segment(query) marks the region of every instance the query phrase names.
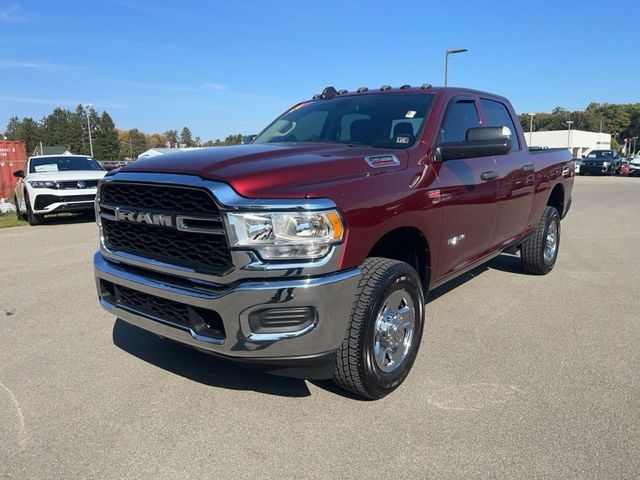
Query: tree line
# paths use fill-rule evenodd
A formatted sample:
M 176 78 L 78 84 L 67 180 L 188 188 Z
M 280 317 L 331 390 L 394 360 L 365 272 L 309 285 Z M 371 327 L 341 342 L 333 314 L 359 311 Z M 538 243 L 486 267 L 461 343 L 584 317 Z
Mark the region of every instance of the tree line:
M 57 108 L 51 113 L 38 121 L 30 117 L 19 118 L 15 116 L 10 119 L 4 134 L 6 140 L 17 140 L 25 143 L 28 156 L 32 154 L 39 146 L 64 146 L 73 154 L 90 155 L 89 128 L 91 128 L 91 138 L 93 145 L 94 158 L 101 160 L 120 160 L 135 159 L 143 152 L 151 148 L 164 148 L 236 145 L 242 143 L 243 134 L 228 135 L 223 141 L 219 139 L 203 141 L 198 137 L 193 138 L 190 128 L 185 127 L 179 132 L 175 130 L 168 130 L 163 133 L 146 134 L 138 129 L 122 130 L 117 129 L 110 115 L 104 110 L 101 114 L 93 108 L 78 105 L 75 110 Z
M 568 121 L 572 121 L 571 128 L 573 129 L 597 132 L 601 131 L 612 134 L 612 148 L 619 149 L 626 139 L 634 137 L 640 137 L 640 103 L 626 104 L 590 103 L 585 110 L 569 111 L 561 107 L 554 108 L 551 113 L 535 113 L 533 120 L 533 131 L 568 130 Z M 524 131 L 529 132 L 531 125 L 531 118 L 529 114 L 525 113 L 518 116 Z

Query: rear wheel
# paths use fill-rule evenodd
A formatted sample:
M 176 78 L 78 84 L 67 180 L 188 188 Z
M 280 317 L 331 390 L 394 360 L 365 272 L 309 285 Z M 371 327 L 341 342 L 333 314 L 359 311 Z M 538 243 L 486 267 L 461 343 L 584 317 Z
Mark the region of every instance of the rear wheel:
M 421 282 L 415 270 L 408 263 L 382 258 L 368 258 L 362 266 L 362 276 L 357 290 L 350 321 L 343 343 L 337 354 L 336 368 L 334 374 L 334 381 L 341 387 L 357 395 L 371 399 L 382 398 L 397 388 L 406 378 L 415 360 L 420 343 L 424 324 L 424 295 Z
M 545 210 L 544 214 L 538 226 L 532 235 L 521 244 L 521 260 L 523 268 L 526 272 L 534 274 L 543 275 L 549 273 L 553 268 L 557 259 L 560 237 L 560 217 L 558 211 L 553 207 L 548 206 Z

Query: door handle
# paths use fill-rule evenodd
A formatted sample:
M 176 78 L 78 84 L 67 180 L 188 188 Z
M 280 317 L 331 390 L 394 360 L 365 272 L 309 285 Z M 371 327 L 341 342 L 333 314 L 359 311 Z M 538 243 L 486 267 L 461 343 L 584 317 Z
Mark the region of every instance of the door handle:
M 525 165 L 520 169 L 524 172 L 533 172 L 534 170 L 534 164 L 533 163 L 531 164 L 527 164 Z
M 494 179 L 498 177 L 498 173 L 495 171 L 487 171 L 482 173 L 481 172 L 480 178 L 484 181 L 488 181 Z

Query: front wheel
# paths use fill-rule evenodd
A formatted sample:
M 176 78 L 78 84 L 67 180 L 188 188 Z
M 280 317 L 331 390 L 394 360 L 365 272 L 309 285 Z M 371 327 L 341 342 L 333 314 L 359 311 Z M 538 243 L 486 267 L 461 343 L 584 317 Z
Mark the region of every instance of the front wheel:
M 25 195 L 25 201 L 27 209 L 27 220 L 29 225 L 33 226 L 42 224 L 44 220 L 44 215 L 40 214 L 34 214 L 32 210 L 31 203 L 29 197 Z
M 362 274 L 355 297 L 349 326 L 342 344 L 337 353 L 336 367 L 333 380 L 341 387 L 360 396 L 371 399 L 380 399 L 395 390 L 406 378 L 415 360 L 419 347 L 424 326 L 424 294 L 420 278 L 414 269 L 406 263 L 389 259 L 373 257 L 366 260 L 362 267 Z
M 560 217 L 558 212 L 554 207 L 548 206 L 545 210 L 542 218 L 534 233 L 521 244 L 521 261 L 523 269 L 529 273 L 541 275 L 549 273 L 553 268 L 557 258 L 560 239 Z

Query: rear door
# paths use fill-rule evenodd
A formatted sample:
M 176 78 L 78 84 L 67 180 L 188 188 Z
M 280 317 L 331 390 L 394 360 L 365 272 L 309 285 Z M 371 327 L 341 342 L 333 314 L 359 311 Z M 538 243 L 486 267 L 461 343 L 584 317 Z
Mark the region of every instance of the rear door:
M 497 99 L 481 97 L 480 104 L 482 108 L 484 126 L 501 126 L 509 128 L 511 134 L 512 148 L 509 154 L 495 157 L 499 179 L 497 191 L 497 221 L 494 244 L 498 245 L 506 244 L 519 235 L 526 229 L 532 207 L 535 178 L 533 158 L 529 153 L 523 140 L 519 135 L 514 123 L 517 119 L 506 103 Z
M 427 194 L 430 200 L 442 210 L 442 231 L 437 277 L 441 278 L 452 274 L 488 253 L 493 244 L 497 215 L 496 198 L 498 179 L 494 157 L 478 157 L 480 158 L 452 159 L 432 164 L 439 177 Z M 448 104 L 440 128 L 437 143 L 465 141 L 467 129 L 481 126 L 478 104 L 475 97 L 467 96 L 459 96 L 451 99 Z

